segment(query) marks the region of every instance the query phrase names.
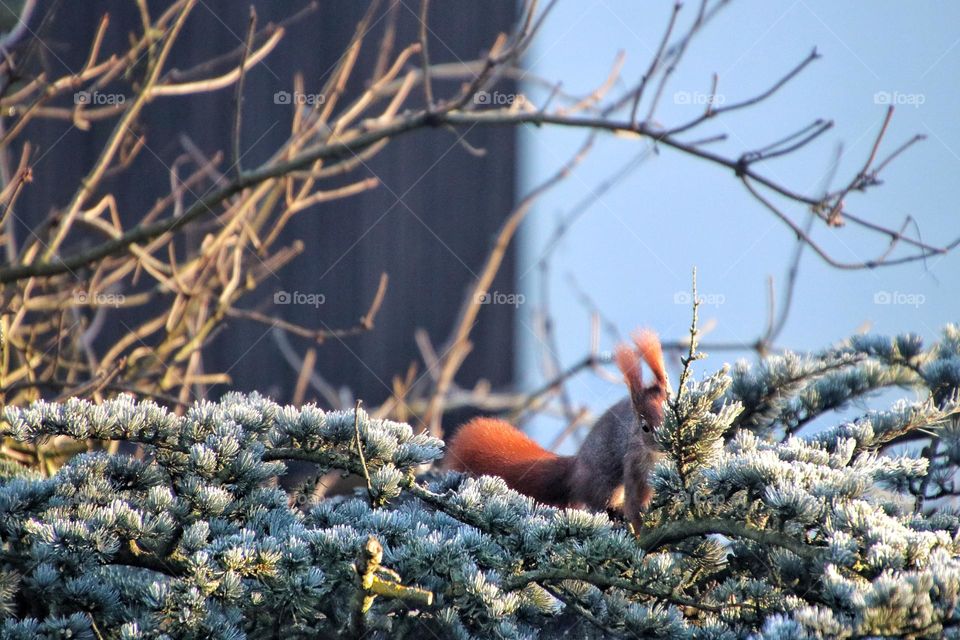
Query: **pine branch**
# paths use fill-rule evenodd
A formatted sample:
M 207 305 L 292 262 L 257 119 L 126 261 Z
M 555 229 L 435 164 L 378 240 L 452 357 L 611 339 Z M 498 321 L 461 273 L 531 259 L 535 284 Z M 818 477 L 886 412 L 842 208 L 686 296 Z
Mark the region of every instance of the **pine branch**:
M 670 522 L 655 529 L 642 531 L 638 535 L 638 542 L 641 547 L 652 552 L 666 545 L 676 543 L 692 537 L 715 534 L 748 539 L 763 545 L 781 547 L 810 562 L 820 559 L 822 551 L 817 548 L 807 545 L 788 536 L 764 530 L 754 529 L 740 522 L 712 518 L 708 519 Z

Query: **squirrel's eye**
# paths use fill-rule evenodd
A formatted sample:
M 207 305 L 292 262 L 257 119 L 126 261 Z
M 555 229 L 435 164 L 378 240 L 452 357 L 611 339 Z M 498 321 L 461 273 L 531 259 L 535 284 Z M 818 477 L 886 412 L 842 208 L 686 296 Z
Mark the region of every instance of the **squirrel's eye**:
M 649 433 L 651 430 L 649 425 L 645 424 L 642 425 L 642 430 L 647 433 Z

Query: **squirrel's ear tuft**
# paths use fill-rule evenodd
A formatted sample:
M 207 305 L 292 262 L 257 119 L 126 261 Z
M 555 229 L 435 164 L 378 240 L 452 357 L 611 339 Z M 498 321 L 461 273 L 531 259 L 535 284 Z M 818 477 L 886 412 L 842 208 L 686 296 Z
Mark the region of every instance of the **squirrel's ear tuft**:
M 619 345 L 615 351 L 615 360 L 618 367 L 624 375 L 624 379 L 628 386 L 632 394 L 637 393 L 642 390 L 642 374 L 640 357 L 633 349 L 626 345 Z
M 647 329 L 639 330 L 632 335 L 638 351 L 652 371 L 657 381 L 660 385 L 665 387 L 667 383 L 667 379 L 660 340 L 656 334 L 652 331 Z

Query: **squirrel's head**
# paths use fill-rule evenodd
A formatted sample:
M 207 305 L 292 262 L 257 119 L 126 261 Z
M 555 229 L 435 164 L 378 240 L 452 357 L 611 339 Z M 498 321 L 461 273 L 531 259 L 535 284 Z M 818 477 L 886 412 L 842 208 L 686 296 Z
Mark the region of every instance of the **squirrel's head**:
M 667 396 L 667 380 L 660 341 L 652 331 L 642 329 L 633 335 L 634 346 L 620 345 L 615 352 L 616 362 L 622 373 L 630 392 L 631 402 L 638 421 L 641 437 L 645 443 L 654 444 L 653 432 L 663 421 L 663 403 Z M 648 385 L 644 386 L 642 378 L 642 362 L 646 362 L 655 379 Z

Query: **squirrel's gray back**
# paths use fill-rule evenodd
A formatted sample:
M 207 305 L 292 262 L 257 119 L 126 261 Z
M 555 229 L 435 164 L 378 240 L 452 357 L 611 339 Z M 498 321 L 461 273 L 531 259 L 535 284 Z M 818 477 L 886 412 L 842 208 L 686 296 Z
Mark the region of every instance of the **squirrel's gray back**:
M 585 505 L 594 510 L 619 507 L 623 502 L 624 458 L 627 448 L 640 426 L 629 397 L 613 405 L 599 417 L 583 443 L 576 457 L 570 480 L 572 503 Z

